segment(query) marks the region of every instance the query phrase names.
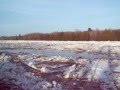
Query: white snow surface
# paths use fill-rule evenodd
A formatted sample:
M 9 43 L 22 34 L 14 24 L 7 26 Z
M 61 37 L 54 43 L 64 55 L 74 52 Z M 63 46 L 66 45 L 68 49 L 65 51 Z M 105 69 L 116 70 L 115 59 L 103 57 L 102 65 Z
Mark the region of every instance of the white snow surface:
M 115 90 L 120 89 L 120 42 L 118 41 L 98 41 L 100 42 L 94 41 L 21 41 L 5 40 L 1 40 L 0 43 L 0 80 L 11 82 L 19 86 L 24 90 L 73 90 L 80 89 L 88 90 L 92 88 L 91 90 L 97 90 L 98 87 L 95 85 L 90 85 L 93 82 L 99 83 L 99 88 L 102 88 L 99 90 L 110 90 L 108 89 Z M 83 82 L 90 83 L 90 84 L 84 84 L 79 84 Z M 89 89 L 86 89 L 86 87 L 89 87 Z

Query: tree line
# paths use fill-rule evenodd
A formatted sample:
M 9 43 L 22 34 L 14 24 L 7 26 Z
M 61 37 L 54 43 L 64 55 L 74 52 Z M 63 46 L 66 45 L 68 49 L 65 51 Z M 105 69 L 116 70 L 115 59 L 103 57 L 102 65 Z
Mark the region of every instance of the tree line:
M 113 30 L 109 29 L 101 30 L 93 30 L 90 28 L 89 27 L 87 31 L 79 31 L 69 32 L 71 31 L 65 32 L 61 32 L 45 33 L 31 33 L 23 35 L 11 36 L 4 36 L 0 37 L 0 40 L 54 40 L 65 41 L 69 41 L 67 40 L 72 41 L 94 41 L 92 40 L 97 41 L 109 41 L 107 40 L 112 41 L 120 41 L 120 29 Z

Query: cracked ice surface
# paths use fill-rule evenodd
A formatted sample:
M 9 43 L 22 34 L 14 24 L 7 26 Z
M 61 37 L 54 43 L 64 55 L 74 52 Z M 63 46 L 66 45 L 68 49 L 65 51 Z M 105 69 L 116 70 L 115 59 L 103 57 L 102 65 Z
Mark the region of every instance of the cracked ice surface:
M 0 41 L 0 80 L 4 82 L 0 82 L 1 87 L 1 83 L 5 82 L 6 83 L 7 82 L 9 86 L 13 87 L 13 85 L 19 87 L 16 89 L 20 90 L 22 89 L 25 90 L 111 90 L 119 90 L 120 88 L 120 42 L 115 41 L 109 42 L 111 41 L 103 42 L 97 42 L 93 41 L 89 42 L 83 41 L 84 42 L 74 41 L 23 41 Z
M 54 89 L 59 89 L 59 87 L 57 86 L 52 86 L 52 84 L 44 79 L 40 76 L 35 76 L 34 73 L 27 71 L 21 64 L 17 63 L 10 62 L 10 58 L 9 58 L 10 56 L 4 54 L 6 53 L 2 53 L 0 56 L 0 73 L 1 71 L 0 76 L 0 80 L 2 80 L 6 82 L 14 83 L 15 85 L 19 85 L 22 89 L 27 90 L 37 90 L 41 89 L 45 90 L 46 89 L 51 89 L 49 88 Z M 11 88 L 13 88 L 12 86 Z M 62 88 L 61 86 L 60 88 Z

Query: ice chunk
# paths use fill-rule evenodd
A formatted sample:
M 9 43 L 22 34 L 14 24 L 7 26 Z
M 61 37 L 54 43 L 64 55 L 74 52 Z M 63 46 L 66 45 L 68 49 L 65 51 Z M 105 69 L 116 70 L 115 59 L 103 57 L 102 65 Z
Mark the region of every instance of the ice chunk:
M 43 81 L 45 82 L 41 82 L 41 84 L 43 88 L 43 90 L 49 90 L 47 89 L 52 87 L 52 84 L 46 81 L 47 82 Z
M 28 65 L 33 68 L 36 69 L 37 69 L 35 65 L 34 66 L 34 62 L 28 62 Z
M 93 80 L 105 79 L 106 77 L 105 72 L 109 71 L 109 67 L 108 60 L 100 59 L 101 60 L 97 60 L 92 63 L 91 70 L 88 75 L 88 79 L 90 80 L 94 79 Z
M 4 61 L 4 57 L 6 56 L 0 55 L 0 61 Z
M 5 56 L 4 58 L 4 62 L 9 62 L 11 60 L 11 56 Z
M 53 83 L 53 87 L 52 90 L 63 90 L 62 87 L 63 86 L 55 81 L 51 82 Z
M 112 60 L 111 64 L 112 62 L 112 65 L 116 66 L 120 65 L 120 60 Z
M 66 71 L 64 74 L 64 78 L 70 78 L 74 72 L 74 71 L 76 67 L 75 63 L 74 65 L 70 66 Z
M 9 62 L 11 60 L 11 56 L 5 55 L 5 53 L 2 53 L 0 56 L 0 61 L 7 62 Z
M 44 67 L 42 67 L 41 70 L 42 73 L 49 73 L 50 71 L 48 68 Z
M 112 71 L 120 73 L 120 66 L 119 66 L 113 69 L 115 70 Z

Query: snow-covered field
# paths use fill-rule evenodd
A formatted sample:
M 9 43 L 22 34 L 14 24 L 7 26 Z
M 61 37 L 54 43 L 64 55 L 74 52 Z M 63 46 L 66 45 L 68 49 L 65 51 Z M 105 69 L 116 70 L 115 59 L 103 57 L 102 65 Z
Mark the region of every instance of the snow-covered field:
M 1 40 L 0 43 L 0 88 L 6 88 L 6 90 L 119 90 L 120 88 L 120 42 L 114 41 L 108 41 L 102 42 L 92 41 L 86 42 L 88 41 L 7 41 Z

